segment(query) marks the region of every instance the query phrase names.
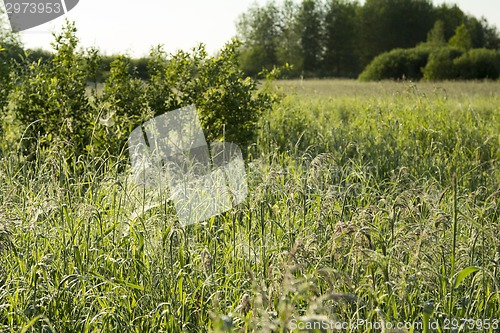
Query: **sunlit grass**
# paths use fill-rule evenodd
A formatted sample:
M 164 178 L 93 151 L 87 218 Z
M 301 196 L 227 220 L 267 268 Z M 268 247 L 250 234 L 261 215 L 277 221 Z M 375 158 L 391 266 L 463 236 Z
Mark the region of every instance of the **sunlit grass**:
M 419 322 L 427 315 L 432 323 L 438 321 L 441 332 L 450 319 L 500 320 L 500 229 L 499 220 L 500 170 L 500 107 L 497 83 L 362 83 L 350 81 L 296 81 L 279 83 L 289 95 L 261 120 L 259 139 L 247 162 L 249 196 L 244 204 L 206 222 L 181 228 L 166 192 L 157 194 L 157 207 L 132 216 L 149 202 L 149 195 L 132 183 L 115 158 L 80 160 L 84 170 L 78 175 L 70 174 L 57 149 L 37 152 L 35 161 L 27 161 L 15 153 L 3 157 L 0 163 L 0 331 L 10 332 L 185 332 L 225 331 L 286 332 L 298 319 L 305 323 L 324 321 Z M 348 332 L 370 332 L 368 326 L 347 329 Z M 462 332 L 478 332 L 478 327 L 466 328 Z M 491 325 L 485 332 L 497 332 Z

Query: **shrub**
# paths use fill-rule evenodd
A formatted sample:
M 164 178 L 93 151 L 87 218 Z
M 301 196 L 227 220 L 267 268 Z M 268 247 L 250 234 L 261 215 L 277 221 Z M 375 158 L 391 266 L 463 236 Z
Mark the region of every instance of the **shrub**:
M 119 156 L 122 152 L 129 134 L 131 133 L 134 128 L 146 120 L 147 112 L 147 108 L 145 83 L 141 80 L 135 77 L 135 68 L 129 58 L 122 55 L 116 57 L 114 61 L 110 64 L 110 72 L 103 89 L 101 97 L 96 97 L 96 105 L 99 110 L 99 114 L 93 125 L 95 129 L 91 148 L 94 153 L 100 154 L 105 153 L 115 156 Z
M 500 76 L 500 51 L 484 49 L 473 49 L 453 61 L 457 71 L 460 79 L 470 80 L 471 79 L 490 79 L 497 80 Z
M 188 105 L 195 104 L 208 141 L 225 140 L 239 144 L 243 150 L 256 139 L 256 123 L 261 111 L 270 107 L 275 98 L 264 90 L 257 91 L 257 81 L 246 77 L 238 67 L 237 52 L 240 45 L 237 41 L 229 43 L 214 57 L 208 57 L 203 45 L 189 53 L 181 51 L 173 55 L 166 55 L 160 48 L 152 52 L 148 65 L 148 81 L 137 78 L 137 63 L 124 56 L 117 56 L 110 65 L 110 72 L 100 96 L 95 90 L 91 99 L 88 93 L 87 80 L 91 78 L 97 81 L 104 60 L 94 48 L 86 53 L 76 51 L 78 41 L 74 24 L 67 23 L 61 34 L 56 36 L 54 56 L 44 61 L 30 62 L 26 59 L 13 76 L 15 88 L 9 96 L 13 106 L 13 110 L 24 134 L 23 142 L 26 154 L 30 154 L 38 147 L 52 147 L 56 144 L 61 147 L 60 153 L 68 157 L 89 153 L 93 156 L 120 156 L 123 152 L 128 136 L 135 127 L 152 117 Z
M 459 49 L 451 47 L 443 47 L 434 51 L 430 54 L 429 59 L 427 64 L 423 70 L 423 78 L 427 80 L 450 80 L 458 78 L 458 73 L 453 61 L 462 55 L 463 51 Z
M 2 32 L 2 28 L 0 25 L 0 115 L 3 119 L 3 112 L 5 107 L 7 103 L 7 97 L 10 90 L 12 86 L 11 85 L 10 75 L 13 67 L 13 61 L 19 60 L 21 55 L 23 51 L 21 46 L 15 35 Z
M 237 56 L 238 42 L 231 42 L 224 47 L 216 57 L 208 57 L 203 44 L 191 52 L 180 51 L 171 55 L 165 53 L 161 47 L 154 48 L 150 54 L 148 65 L 148 78 L 146 82 L 137 78 L 136 69 L 130 59 L 122 56 L 116 58 L 111 65 L 109 77 L 105 83 L 102 96 L 97 98 L 100 112 L 100 121 L 96 123 L 95 140 L 93 144 L 93 151 L 100 154 L 103 148 L 112 155 L 119 155 L 126 145 L 127 137 L 134 127 L 150 118 L 178 108 L 193 104 L 197 106 L 201 123 L 208 141 L 224 140 L 239 144 L 243 150 L 256 139 L 256 123 L 260 114 L 265 108 L 269 108 L 274 99 L 272 95 L 264 91 L 257 91 L 257 81 L 246 77 L 238 66 Z
M 222 140 L 238 143 L 243 149 L 256 139 L 256 123 L 261 112 L 265 109 L 270 107 L 275 97 L 265 91 L 257 91 L 257 81 L 245 76 L 243 71 L 239 69 L 238 54 L 239 42 L 233 40 L 221 50 L 218 56 L 208 58 L 205 49 L 202 45 L 189 53 L 181 51 L 169 57 L 159 49 L 154 50 L 151 54 L 149 66 L 148 99 L 148 105 L 155 116 L 179 107 L 194 104 L 198 107 L 199 115 L 207 140 L 211 141 Z
M 86 92 L 87 75 L 83 55 L 75 50 L 79 40 L 75 37 L 76 27 L 68 21 L 61 34 L 55 35 L 55 42 L 53 43 L 56 53 L 49 63 L 38 62 L 21 64 L 19 71 L 13 74 L 14 87 L 9 97 L 12 102 L 14 112 L 25 134 L 24 147 L 26 154 L 31 154 L 36 146 L 47 147 L 57 143 L 68 157 L 79 155 L 83 153 L 89 138 L 89 118 L 92 110 Z
M 366 81 L 376 81 L 388 79 L 399 79 L 404 78 L 417 80 L 422 78 L 422 68 L 426 65 L 430 51 L 428 48 L 415 48 L 411 49 L 396 49 L 382 54 L 376 57 L 365 69 L 359 76 L 359 80 Z

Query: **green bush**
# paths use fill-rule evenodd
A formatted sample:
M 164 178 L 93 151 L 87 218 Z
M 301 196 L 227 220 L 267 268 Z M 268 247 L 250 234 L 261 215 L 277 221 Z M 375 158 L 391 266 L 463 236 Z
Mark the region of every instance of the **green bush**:
M 458 73 L 459 78 L 467 80 L 474 79 L 490 79 L 497 80 L 500 76 L 500 51 L 485 49 L 474 49 L 455 59 L 453 63 Z
M 7 97 L 10 90 L 12 86 L 11 85 L 10 75 L 12 71 L 13 67 L 13 63 L 15 60 L 19 60 L 23 52 L 22 48 L 19 42 L 14 35 L 2 32 L 0 26 L 0 115 L 3 119 L 3 113 L 5 107 L 7 103 Z
M 431 50 L 427 48 L 414 48 L 412 49 L 396 49 L 382 54 L 376 57 L 365 69 L 359 76 L 359 80 L 364 81 L 378 81 L 388 79 L 401 79 L 403 78 L 417 80 L 422 78 L 422 69 L 426 64 Z
M 399 79 L 403 77 L 417 80 L 422 78 L 431 81 L 461 79 L 465 80 L 476 79 L 496 79 L 500 77 L 500 51 L 481 49 L 473 49 L 467 52 L 459 48 L 446 46 L 436 48 L 424 47 L 419 47 L 412 49 L 397 49 L 382 54 L 375 58 L 365 69 L 358 78 L 363 81 L 377 81 L 387 79 Z
M 48 64 L 40 61 L 31 63 L 27 61 L 19 65 L 20 69 L 13 74 L 14 87 L 9 96 L 17 120 L 20 124 L 22 132 L 24 132 L 23 143 L 24 152 L 28 155 L 32 154 L 37 147 L 46 147 L 58 145 L 68 158 L 82 154 L 89 140 L 89 121 L 92 111 L 86 91 L 87 77 L 84 55 L 76 51 L 78 40 L 75 36 L 76 29 L 74 25 L 68 22 L 61 33 L 55 36 L 53 46 L 57 52 Z
M 423 68 L 424 79 L 433 81 L 438 80 L 450 80 L 457 79 L 459 74 L 455 65 L 454 64 L 454 60 L 462 55 L 463 51 L 457 48 L 449 47 L 443 47 L 434 51 L 430 54 L 428 62 L 424 69 Z
M 127 137 L 134 127 L 151 118 L 175 109 L 193 104 L 197 106 L 200 120 L 208 142 L 223 140 L 239 144 L 243 150 L 256 139 L 256 123 L 262 111 L 270 107 L 275 97 L 266 92 L 257 90 L 257 81 L 246 77 L 238 66 L 237 58 L 238 42 L 231 42 L 224 47 L 216 57 L 208 57 L 203 44 L 191 52 L 180 51 L 170 56 L 159 47 L 152 50 L 147 67 L 148 79 L 144 81 L 137 78 L 137 69 L 134 62 L 123 56 L 117 57 L 110 66 L 110 73 L 104 87 L 102 96 L 96 97 L 99 110 L 99 121 L 95 123 L 95 139 L 92 146 L 94 153 L 102 154 L 102 149 L 113 155 L 120 155 L 127 142 Z
M 256 140 L 256 123 L 261 112 L 265 109 L 270 108 L 274 98 L 269 92 L 257 90 L 257 81 L 245 76 L 243 71 L 239 69 L 238 56 L 239 42 L 234 41 L 226 44 L 217 57 L 208 57 L 204 46 L 200 46 L 191 53 L 180 51 L 170 57 L 159 49 L 151 53 L 149 67 L 149 78 L 147 90 L 147 104 L 155 116 L 176 108 L 192 104 L 197 106 L 201 123 L 208 141 L 224 140 L 239 144 L 243 149 Z
M 94 156 L 121 156 L 125 150 L 128 136 L 135 127 L 153 117 L 175 109 L 193 104 L 197 106 L 200 119 L 208 141 L 226 140 L 238 144 L 243 150 L 256 139 L 256 123 L 262 111 L 271 107 L 275 97 L 264 90 L 258 90 L 256 81 L 245 76 L 237 64 L 239 42 L 228 43 L 216 57 L 208 57 L 203 45 L 190 52 L 180 51 L 173 55 L 166 55 L 160 48 L 151 53 L 147 67 L 148 80 L 138 78 L 138 63 L 144 68 L 144 59 L 137 63 L 124 56 L 114 57 L 107 79 L 101 92 L 97 93 L 97 85 L 88 86 L 88 80 L 98 81 L 100 72 L 106 60 L 93 48 L 85 53 L 77 50 L 78 41 L 74 24 L 68 23 L 61 34 L 56 36 L 54 56 L 43 61 L 30 62 L 27 57 L 12 76 L 15 86 L 9 96 L 20 130 L 25 154 L 31 154 L 45 148 L 61 147 L 58 152 L 69 158 L 87 154 Z M 87 93 L 91 87 L 92 94 Z
M 147 114 L 146 90 L 144 82 L 136 77 L 135 67 L 132 64 L 131 59 L 122 55 L 116 57 L 114 61 L 110 64 L 110 70 L 109 75 L 105 82 L 101 96 L 96 96 L 95 104 L 99 111 L 99 115 L 94 121 L 93 125 L 95 129 L 91 148 L 93 153 L 100 155 L 104 153 L 115 156 L 120 156 L 126 144 L 128 136 L 134 128 L 146 120 Z

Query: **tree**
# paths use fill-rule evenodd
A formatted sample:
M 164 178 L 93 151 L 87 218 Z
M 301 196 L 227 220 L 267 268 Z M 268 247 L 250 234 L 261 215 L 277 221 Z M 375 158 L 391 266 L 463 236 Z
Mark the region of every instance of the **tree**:
M 482 32 L 484 36 L 484 47 L 488 49 L 491 49 L 500 50 L 500 34 L 496 27 L 489 24 L 485 18 L 483 18 L 480 20 L 482 28 Z
M 292 67 L 289 73 L 293 76 L 297 76 L 302 72 L 303 66 L 303 62 L 302 53 L 300 47 L 300 28 L 298 20 L 298 6 L 291 0 L 285 0 L 280 12 L 280 20 L 279 24 L 280 30 L 280 37 L 278 40 L 277 56 L 278 60 L 278 65 L 283 66 L 288 64 Z
M 322 47 L 321 43 L 322 37 L 322 14 L 317 0 L 304 0 L 301 5 L 298 14 L 298 19 L 301 33 L 300 34 L 300 44 L 303 57 L 303 70 L 308 74 L 313 74 L 318 70 L 322 55 Z
M 101 96 L 96 99 L 100 112 L 100 117 L 94 125 L 95 131 L 92 149 L 99 154 L 105 151 L 112 156 L 119 156 L 122 152 L 129 134 L 141 123 L 147 120 L 147 106 L 145 85 L 142 80 L 135 77 L 136 73 L 128 57 L 120 55 L 111 63 L 109 76 L 105 82 Z
M 472 48 L 472 41 L 470 33 L 466 26 L 463 24 L 456 28 L 455 35 L 449 40 L 448 44 L 453 47 L 467 51 L 468 50 Z
M 459 49 L 447 46 L 438 48 L 431 53 L 428 60 L 426 65 L 423 70 L 424 79 L 433 81 L 440 80 L 452 80 L 457 79 L 458 75 L 457 69 L 453 62 L 456 58 L 460 57 L 463 53 L 463 51 Z
M 262 7 L 255 5 L 240 17 L 237 24 L 238 37 L 243 41 L 243 45 L 240 57 L 241 64 L 246 73 L 250 75 L 257 75 L 263 68 L 270 69 L 277 64 L 277 46 L 280 33 L 279 22 L 279 11 L 273 1 Z
M 249 78 L 239 69 L 238 56 L 241 44 L 237 41 L 233 41 L 225 46 L 216 57 L 208 57 L 204 46 L 201 45 L 190 53 L 182 51 L 172 55 L 167 55 L 160 49 L 154 50 L 151 54 L 149 66 L 149 79 L 147 83 L 147 105 L 155 117 L 167 111 L 193 104 L 197 107 L 200 120 L 208 142 L 218 141 L 222 140 L 236 143 L 245 151 L 246 147 L 254 142 L 256 132 L 256 123 L 260 114 L 271 106 L 275 98 L 264 90 L 258 90 L 258 81 Z
M 325 20 L 324 43 L 325 52 L 323 62 L 323 67 L 326 74 L 341 77 L 355 77 L 359 71 L 357 58 L 358 54 L 357 46 L 358 42 L 356 15 L 359 5 L 356 3 L 347 2 L 343 0 L 330 0 L 326 7 Z
M 456 28 L 462 24 L 465 20 L 466 16 L 460 8 L 455 4 L 454 5 L 442 4 L 434 9 L 434 13 L 436 20 L 439 20 L 443 22 L 444 37 L 447 42 L 455 33 Z
M 433 47 L 444 46 L 455 34 L 457 28 L 464 24 L 470 37 L 471 47 L 496 49 L 500 48 L 500 37 L 496 29 L 488 25 L 486 20 L 467 16 L 455 5 L 442 5 L 434 7 L 431 0 L 365 0 L 362 6 L 355 0 L 302 0 L 298 6 L 291 0 L 285 0 L 281 6 L 276 6 L 273 1 L 262 7 L 254 5 L 246 14 L 242 15 L 238 23 L 239 37 L 244 40 L 240 60 L 243 68 L 247 74 L 256 75 L 264 68 L 271 69 L 275 66 L 290 64 L 295 68 L 291 75 L 297 75 L 301 72 L 309 76 L 331 76 L 354 77 L 377 55 L 398 48 L 411 48 L 423 43 Z M 469 47 L 463 37 L 457 36 L 450 45 L 462 42 L 462 47 Z
M 367 64 L 377 55 L 383 52 L 391 50 L 395 48 L 410 48 L 426 40 L 428 31 L 431 29 L 435 21 L 432 2 L 426 0 L 366 0 L 365 4 L 361 8 L 359 17 L 361 38 L 360 42 L 363 52 L 361 56 L 363 65 Z
M 481 48 L 496 49 L 500 48 L 500 37 L 496 28 L 489 25 L 485 18 L 480 19 L 470 16 L 465 18 L 465 25 L 470 33 L 471 43 L 472 48 Z
M 442 46 L 446 44 L 446 42 L 444 30 L 444 22 L 441 20 L 437 20 L 434 25 L 434 26 L 429 32 L 427 35 L 427 43 L 434 46 Z

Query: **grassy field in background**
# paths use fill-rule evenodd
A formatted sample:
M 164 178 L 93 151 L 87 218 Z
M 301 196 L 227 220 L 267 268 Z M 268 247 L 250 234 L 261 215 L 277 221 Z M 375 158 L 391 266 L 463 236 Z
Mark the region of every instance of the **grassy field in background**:
M 288 93 L 295 93 L 301 96 L 333 98 L 350 97 L 357 97 L 361 98 L 374 97 L 378 98 L 396 96 L 403 94 L 417 94 L 423 97 L 434 98 L 432 97 L 440 98 L 469 99 L 482 97 L 487 98 L 494 98 L 500 94 L 500 82 L 492 81 L 456 81 L 440 82 L 422 81 L 418 82 L 402 81 L 362 82 L 354 80 L 325 80 L 318 79 L 314 80 L 290 80 L 278 81 L 277 85 L 283 88 Z
M 323 327 L 327 333 L 340 324 L 343 332 L 389 332 L 390 324 L 406 323 L 408 329 L 393 332 L 497 332 L 500 325 L 500 169 L 500 84 L 496 82 L 417 83 L 405 82 L 360 83 L 355 81 L 277 81 L 282 101 L 260 119 L 258 142 L 250 147 L 247 162 L 249 195 L 244 204 L 203 223 L 181 228 L 166 189 L 151 194 L 137 187 L 114 159 L 80 159 L 85 171 L 78 175 L 71 174 L 57 150 L 40 152 L 36 160 L 27 162 L 19 155 L 4 156 L 0 162 L 0 332 L 318 332 L 298 328 Z

